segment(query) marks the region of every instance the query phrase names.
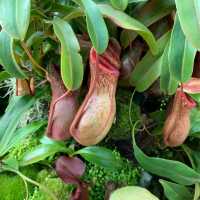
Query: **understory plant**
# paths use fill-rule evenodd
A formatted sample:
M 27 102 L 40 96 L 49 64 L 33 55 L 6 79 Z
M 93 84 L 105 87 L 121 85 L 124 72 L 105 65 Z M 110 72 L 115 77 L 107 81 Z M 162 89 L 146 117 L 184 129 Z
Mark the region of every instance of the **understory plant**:
M 54 0 L 0 0 L 0 93 L 1 97 L 0 140 L 0 192 L 2 200 L 61 200 L 65 199 L 74 200 L 148 200 L 198 200 L 200 196 L 200 139 L 200 112 L 199 108 L 200 98 L 200 42 L 199 38 L 200 28 L 199 18 L 200 14 L 200 2 L 196 0 Z

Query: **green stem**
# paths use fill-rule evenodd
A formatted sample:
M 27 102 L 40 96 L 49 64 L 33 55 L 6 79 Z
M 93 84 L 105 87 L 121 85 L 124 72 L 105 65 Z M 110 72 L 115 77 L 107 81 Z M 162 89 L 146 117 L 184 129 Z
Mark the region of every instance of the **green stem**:
M 9 171 L 15 173 L 21 177 L 25 182 L 28 182 L 34 185 L 39 187 L 40 188 L 49 195 L 52 199 L 53 200 L 58 200 L 58 198 L 45 186 L 35 181 L 21 173 L 21 172 L 6 166 L 3 166 L 3 168 L 5 171 Z
M 47 75 L 48 74 L 47 70 L 46 70 L 41 66 L 37 63 L 37 62 L 32 56 L 32 55 L 29 50 L 27 46 L 26 47 L 26 43 L 22 41 L 21 44 L 21 45 L 26 53 L 32 64 L 36 67 L 42 71 Z

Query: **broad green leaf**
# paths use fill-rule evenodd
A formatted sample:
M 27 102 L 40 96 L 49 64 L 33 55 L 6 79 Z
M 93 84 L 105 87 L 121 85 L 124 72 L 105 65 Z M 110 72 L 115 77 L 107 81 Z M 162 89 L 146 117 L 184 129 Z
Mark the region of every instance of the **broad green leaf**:
M 70 25 L 65 21 L 61 19 L 56 17 L 53 21 L 53 25 L 55 33 L 60 41 L 61 43 L 61 73 L 62 79 L 67 89 L 71 90 L 75 90 L 79 88 L 81 86 L 83 78 L 83 63 L 82 58 L 79 52 L 80 51 L 80 47 L 77 39 Z
M 101 14 L 98 7 L 97 6 L 92 0 L 81 0 L 81 5 L 83 6 L 86 18 L 88 32 L 93 45 L 96 50 L 99 54 L 103 53 L 106 49 L 108 45 L 109 36 L 108 35 L 108 31 L 102 15 Z
M 38 130 L 47 123 L 43 121 L 38 121 L 40 122 L 34 122 L 22 128 L 16 130 L 14 135 L 12 139 L 10 141 L 6 148 L 7 151 L 13 147 L 19 145 L 23 140 L 25 138 L 29 135 L 36 132 Z
M 26 78 L 26 76 L 24 72 L 20 68 L 15 59 L 14 53 L 13 50 L 13 39 L 5 32 L 0 32 L 0 62 L 1 64 L 8 73 L 12 75 L 11 76 L 18 78 Z
M 162 91 L 166 94 L 171 95 L 175 93 L 178 86 L 178 81 L 176 81 L 172 75 L 170 73 L 169 68 L 168 55 L 169 45 L 169 41 L 168 44 L 167 44 L 163 54 L 162 57 L 161 69 L 160 82 L 160 87 L 161 91 Z
M 190 161 L 193 168 L 194 169 L 198 172 L 200 173 L 200 153 L 199 151 L 195 151 L 189 148 L 188 146 L 184 145 L 182 147 L 185 152 L 187 155 Z M 193 200 L 199 200 L 200 194 L 200 184 L 198 183 L 196 184 L 195 185 L 195 190 Z
M 159 200 L 158 198 L 151 193 L 146 189 L 141 187 L 135 186 L 127 186 L 116 190 L 112 193 L 110 199 L 108 200 Z
M 0 17 L 0 23 L 5 31 L 14 38 L 23 41 L 25 37 L 29 24 L 30 16 L 31 0 L 0 0 L 0 8 L 1 12 Z
M 132 134 L 133 138 L 133 142 L 134 154 L 136 159 L 143 168 L 147 171 L 158 176 L 164 177 L 169 179 L 179 184 L 184 185 L 192 185 L 198 183 L 200 183 L 200 174 L 198 173 L 194 170 L 183 163 L 182 163 L 178 161 L 170 160 L 154 157 L 150 157 L 144 154 L 141 149 L 137 146 L 135 139 L 134 130 L 136 128 L 133 128 L 133 132 Z
M 4 152 L 7 152 L 8 145 L 9 145 L 15 136 L 15 131 L 18 125 L 19 121 L 25 112 L 36 102 L 37 98 L 41 97 L 41 94 L 43 94 L 44 90 L 40 90 L 42 91 L 37 92 L 35 96 L 21 96 L 23 97 L 14 96 L 9 103 L 9 104 L 5 112 L 5 113 L 0 120 L 0 156 L 2 156 Z
M 129 1 L 130 0 L 110 0 L 111 3 L 114 8 L 118 9 L 123 11 L 124 10 L 127 8 Z
M 0 74 L 0 82 L 3 81 L 4 81 L 12 77 L 9 73 L 5 71 L 1 71 Z
M 86 147 L 79 150 L 73 153 L 73 155 L 77 155 L 78 154 L 80 155 L 89 162 L 93 163 L 94 164 L 98 165 L 111 170 L 114 170 L 122 167 L 122 165 L 121 160 L 117 158 L 115 154 L 110 150 L 106 148 L 102 147 L 94 146 L 89 146 L 91 147 Z
M 34 149 L 31 151 L 25 153 L 22 157 L 20 161 L 20 166 L 25 166 L 33 164 L 43 160 L 50 156 L 52 156 L 56 153 L 59 152 L 68 153 L 68 150 L 63 143 L 60 143 L 56 141 L 54 143 L 48 144 L 43 144 L 39 145 Z
M 192 199 L 192 195 L 188 189 L 187 188 L 187 187 L 177 184 L 163 180 L 158 181 L 160 182 L 164 190 L 164 193 L 168 200 L 188 200 Z
M 180 23 L 183 31 L 186 36 L 187 39 L 191 42 L 193 46 L 199 50 L 200 50 L 200 39 L 199 41 L 200 25 L 199 21 L 200 15 L 200 1 L 198 0 L 189 0 L 191 1 L 185 0 L 175 0 L 176 3 L 177 13 L 179 17 Z
M 174 0 L 164 0 L 166 1 L 160 0 L 152 0 L 147 3 L 141 8 L 138 11 L 134 12 L 133 13 L 133 17 L 142 23 L 147 27 L 153 24 L 169 14 L 175 9 L 175 5 Z M 129 44 L 137 37 L 137 33 L 127 30 L 123 30 L 120 37 L 121 43 L 124 48 L 128 47 Z
M 169 49 L 168 57 L 169 61 L 170 72 L 172 76 L 174 76 L 175 79 L 180 82 L 184 82 L 188 81 L 191 77 L 193 71 L 194 57 L 195 59 L 196 50 L 187 40 L 185 37 L 184 33 L 182 31 L 179 20 L 177 15 L 176 14 L 174 26 L 171 35 Z
M 142 36 L 149 46 L 153 54 L 157 54 L 158 52 L 158 46 L 156 41 L 153 35 L 150 30 L 137 20 L 131 17 L 123 12 L 116 10 L 110 6 L 108 5 L 102 5 L 98 5 L 98 6 L 102 14 L 110 19 L 116 24 L 121 27 L 125 29 L 132 30 L 136 32 L 140 35 Z
M 200 121 L 200 112 L 199 108 L 195 108 L 191 110 L 190 115 L 190 121 L 191 125 L 190 132 L 190 136 L 196 137 L 200 138 L 200 125 L 199 127 Z
M 160 76 L 161 70 L 162 56 L 161 56 L 168 41 L 170 36 L 170 33 L 168 32 L 159 39 L 157 43 L 158 43 L 158 54 L 155 56 L 154 57 L 150 51 L 147 52 L 147 53 L 142 59 L 136 66 L 132 73 L 131 72 L 130 81 L 131 85 L 135 86 L 137 91 L 141 92 L 149 88 L 154 81 Z
M 198 151 L 193 150 L 187 146 L 185 145 L 183 145 L 183 148 L 187 155 L 190 161 L 192 166 L 196 171 L 200 173 L 200 152 Z

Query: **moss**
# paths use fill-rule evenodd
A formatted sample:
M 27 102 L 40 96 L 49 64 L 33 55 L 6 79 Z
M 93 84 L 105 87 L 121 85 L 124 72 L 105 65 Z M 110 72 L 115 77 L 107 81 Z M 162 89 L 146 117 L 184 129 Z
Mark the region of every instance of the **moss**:
M 118 187 L 130 185 L 136 185 L 138 180 L 139 174 L 139 170 L 134 167 L 131 164 L 128 160 L 120 158 L 123 160 L 123 169 L 118 170 L 114 171 L 110 171 L 96 165 L 94 165 L 90 163 L 87 164 L 86 172 L 83 178 L 84 180 L 90 184 L 90 200 L 100 200 L 104 199 L 105 192 L 106 190 L 106 186 L 108 183 L 112 183 Z M 119 156 L 120 156 L 119 153 L 114 152 Z
M 37 181 L 39 182 L 45 186 L 52 192 L 57 196 L 58 200 L 69 199 L 69 197 L 73 189 L 73 186 L 68 184 L 64 184 L 61 180 L 62 179 L 57 178 L 53 171 L 47 170 L 43 170 L 38 174 Z M 49 195 L 39 188 L 37 187 L 36 186 L 33 195 L 28 199 L 31 200 L 52 200 L 49 196 Z
M 0 176 L 0 199 L 3 200 L 21 200 L 25 199 L 26 193 L 25 186 L 23 181 L 19 176 L 12 173 L 1 173 Z M 29 177 L 34 179 L 34 177 L 37 173 L 38 172 L 36 168 L 28 167 L 30 168 L 24 168 L 26 169 L 22 170 L 22 173 Z M 32 184 L 28 184 L 29 193 L 30 195 L 33 191 L 34 186 Z
M 124 89 L 118 89 L 116 97 L 116 117 L 115 122 L 114 122 L 108 135 L 108 139 L 118 140 L 122 140 L 126 139 L 130 137 L 131 129 L 130 121 L 129 116 L 129 105 L 132 93 L 131 92 Z M 140 119 L 140 107 L 136 104 L 133 101 L 131 109 L 131 118 L 133 122 L 133 123 Z

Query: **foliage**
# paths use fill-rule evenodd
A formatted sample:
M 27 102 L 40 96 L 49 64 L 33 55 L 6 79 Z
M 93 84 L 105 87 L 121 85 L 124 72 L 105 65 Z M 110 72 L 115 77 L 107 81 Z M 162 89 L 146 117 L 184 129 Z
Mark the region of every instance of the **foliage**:
M 200 196 L 200 162 L 199 158 L 200 150 L 200 127 L 199 122 L 200 116 L 199 99 L 200 85 L 200 42 L 199 38 L 200 26 L 199 20 L 200 14 L 200 3 L 196 0 L 73 0 L 0 0 L 0 95 L 8 97 L 1 102 L 0 135 L 0 193 L 2 200 L 25 199 L 27 182 L 29 191 L 29 200 L 67 199 L 74 189 L 72 185 L 64 184 L 51 167 L 60 156 L 79 156 L 86 165 L 86 172 L 82 179 L 88 183 L 90 194 L 90 199 L 101 200 L 108 197 L 113 190 L 123 187 L 128 196 L 136 194 L 146 194 L 154 199 L 167 200 L 198 200 Z M 77 105 L 76 115 L 72 120 L 78 121 L 81 125 L 89 124 L 84 130 L 88 133 L 88 129 L 95 130 L 89 135 L 92 139 L 98 131 L 103 135 L 109 134 L 103 141 L 96 146 L 82 147 L 77 135 L 80 127 L 72 126 L 73 122 L 64 126 L 65 134 L 73 137 L 66 141 L 59 141 L 43 136 L 46 131 L 47 118 L 51 120 L 51 113 L 58 109 L 62 119 L 62 112 L 69 112 L 67 108 L 58 103 L 61 97 L 69 98 L 73 94 L 79 101 L 80 111 Z M 187 138 L 182 145 L 173 149 L 166 147 L 170 144 L 163 140 L 163 127 L 169 119 L 169 134 L 177 139 L 184 134 Z M 49 83 L 54 75 L 50 76 L 52 66 L 56 69 L 63 83 L 55 86 L 54 92 L 58 92 L 57 88 L 63 87 L 64 95 L 54 100 Z M 139 184 L 140 172 L 141 168 L 150 173 L 152 178 L 149 182 L 149 191 L 134 186 Z M 175 105 L 173 96 L 178 90 L 181 94 L 179 104 Z M 128 61 L 119 63 L 120 59 L 116 57 L 116 52 L 122 52 L 120 58 L 128 57 Z M 188 131 L 184 128 L 184 119 L 180 123 L 181 116 L 186 116 Z M 196 78 L 190 86 L 191 94 L 183 87 Z M 109 116 L 110 124 L 101 117 Z M 173 111 L 177 115 L 170 120 L 170 115 Z M 87 133 L 80 136 L 87 142 Z M 102 104 L 108 105 L 112 112 L 104 108 Z M 112 194 L 118 196 L 112 198 L 121 198 L 117 191 Z M 89 70 L 94 71 L 95 77 L 90 76 Z M 59 119 L 54 128 L 61 126 Z M 95 113 L 99 113 L 100 119 L 95 117 Z M 101 103 L 98 103 L 97 96 L 101 98 Z M 111 127 L 116 108 L 115 119 Z M 116 46 L 109 41 L 116 41 Z M 150 192 L 158 196 L 153 197 Z M 23 95 L 18 96 L 21 90 Z M 48 111 L 50 104 L 52 110 Z M 117 48 L 115 53 L 112 48 Z M 126 157 L 122 158 L 120 154 Z
M 138 170 L 134 167 L 132 165 L 127 159 L 122 158 L 118 152 L 114 151 L 113 151 L 116 155 L 118 158 L 123 160 L 123 168 L 116 171 L 111 171 L 97 165 L 92 164 L 88 163 L 87 165 L 86 172 L 83 178 L 86 182 L 90 182 L 91 183 L 90 190 L 90 199 L 101 200 L 104 198 L 105 193 L 108 186 L 108 184 L 114 185 L 114 189 L 116 187 L 126 186 L 129 185 L 133 185 L 137 184 L 139 175 L 139 170 Z

